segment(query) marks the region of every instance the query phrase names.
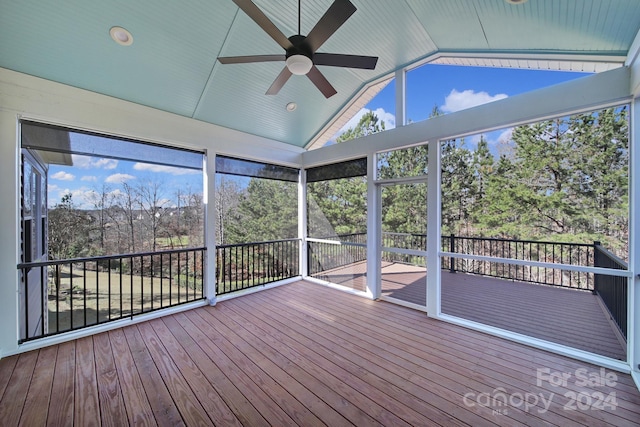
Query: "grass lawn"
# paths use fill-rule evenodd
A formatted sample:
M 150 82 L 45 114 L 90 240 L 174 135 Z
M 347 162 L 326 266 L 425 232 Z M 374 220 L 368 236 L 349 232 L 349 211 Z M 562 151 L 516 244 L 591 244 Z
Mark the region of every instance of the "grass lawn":
M 57 291 L 53 277 L 49 279 L 48 315 L 49 333 L 71 329 L 71 319 L 74 328 L 95 324 L 173 305 L 183 302 L 196 300 L 203 297 L 201 279 L 195 279 L 195 290 L 193 277 L 189 278 L 188 287 L 186 276 L 182 275 L 173 278 L 132 275 L 115 271 L 105 272 L 74 270 L 71 275 L 68 267 L 60 269 L 60 283 Z

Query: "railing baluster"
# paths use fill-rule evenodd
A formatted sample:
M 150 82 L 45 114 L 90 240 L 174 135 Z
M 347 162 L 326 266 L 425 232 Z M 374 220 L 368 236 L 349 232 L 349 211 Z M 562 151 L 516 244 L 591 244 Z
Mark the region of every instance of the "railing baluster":
M 108 313 L 107 320 L 110 320 L 112 315 L 112 305 L 111 301 L 112 293 L 112 287 L 111 271 L 112 273 L 111 264 L 111 259 L 109 259 L 108 261 L 107 259 L 108 277 Z
M 123 257 L 119 258 L 119 311 L 119 317 L 123 317 Z
M 87 273 L 86 262 L 82 262 L 83 270 L 83 319 L 83 323 L 86 327 L 87 323 Z
M 160 254 L 160 306 L 164 308 L 164 293 L 163 289 L 164 285 L 164 269 L 163 254 Z
M 130 263 L 129 279 L 130 285 L 130 317 L 133 318 L 134 312 L 134 305 L 133 307 L 134 301 L 133 281 L 134 263 L 134 259 L 133 257 L 129 257 Z
M 96 277 L 96 324 L 100 323 L 99 308 L 99 276 L 100 278 L 98 264 L 96 261 L 95 265 Z
M 154 265 L 154 257 L 152 254 L 150 257 L 150 307 L 152 312 L 154 309 L 153 305 L 154 303 L 154 278 L 155 274 Z
M 24 290 L 25 310 L 24 314 L 25 320 L 25 338 L 29 338 L 30 333 L 29 324 L 29 296 L 28 287 L 29 289 L 28 278 L 29 272 L 28 270 L 23 274 L 24 280 Z
M 45 276 L 44 272 L 47 267 L 42 266 L 44 267 L 40 267 L 40 271 L 41 295 L 41 320 L 42 318 L 41 325 L 41 335 L 45 335 L 45 320 L 46 306 L 48 299 L 48 284 L 45 280 Z
M 172 259 L 172 255 L 173 254 L 169 253 L 169 305 L 172 306 L 173 304 L 172 300 L 173 292 L 173 275 L 172 270 L 173 264 Z
M 60 312 L 59 308 L 60 286 L 60 274 L 59 267 L 60 267 L 57 263 L 55 266 L 56 288 L 56 332 L 60 332 L 59 318 L 60 318 L 59 314 Z
M 185 252 L 185 258 L 186 256 L 185 263 L 185 276 L 186 280 L 185 287 L 185 300 L 189 302 L 189 252 Z
M 73 305 L 73 263 L 69 263 L 69 271 L 70 269 L 69 278 L 69 298 L 70 312 L 69 329 L 73 329 L 73 312 L 74 314 Z

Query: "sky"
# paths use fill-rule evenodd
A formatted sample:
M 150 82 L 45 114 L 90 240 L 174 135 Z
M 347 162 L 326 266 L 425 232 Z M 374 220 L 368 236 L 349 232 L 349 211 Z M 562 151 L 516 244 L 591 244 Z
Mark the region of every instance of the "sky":
M 407 72 L 406 81 L 406 117 L 408 122 L 418 122 L 427 119 L 436 105 L 442 113 L 450 113 L 497 100 L 586 76 L 587 73 L 529 70 L 481 67 L 454 66 L 433 64 L 428 64 Z M 395 81 L 391 81 L 388 85 L 345 125 L 332 139 L 333 140 L 346 130 L 355 127 L 361 117 L 368 111 L 373 111 L 385 124 L 386 129 L 395 128 Z M 510 135 L 509 128 L 486 135 L 495 145 L 498 139 Z
M 48 176 L 48 204 L 50 208 L 60 202 L 64 195 L 71 194 L 75 207 L 83 209 L 94 209 L 96 197 L 104 190 L 116 196 L 123 193 L 122 183 L 126 183 L 134 187 L 151 182 L 162 183 L 160 197 L 165 207 L 171 207 L 176 205 L 176 195 L 178 191 L 183 193 L 190 190 L 201 194 L 203 190 L 202 175 L 201 171 L 140 162 L 73 155 L 73 166 L 51 165 Z
M 408 72 L 406 84 L 407 102 L 407 121 L 417 122 L 427 119 L 435 105 L 445 114 L 581 77 L 588 75 L 583 73 L 453 66 L 428 64 Z M 116 196 L 121 190 L 123 182 L 133 186 L 146 182 L 158 182 L 163 184 L 162 196 L 167 206 L 175 206 L 175 194 L 188 188 L 196 192 L 202 192 L 202 174 L 198 171 L 148 163 L 73 155 L 73 167 L 53 165 L 49 169 L 48 202 L 50 207 L 60 202 L 63 196 L 70 193 L 76 207 L 87 209 L 93 208 L 95 195 L 102 191 L 103 185 Z M 395 85 L 392 81 L 337 133 L 334 139 L 347 129 L 355 126 L 365 112 L 371 109 L 384 122 L 387 130 L 395 127 Z M 509 139 L 511 129 L 503 129 L 485 135 L 491 150 L 496 152 L 500 140 Z M 476 142 L 480 135 L 464 140 L 469 144 Z M 72 134 L 72 138 L 87 138 L 87 136 Z

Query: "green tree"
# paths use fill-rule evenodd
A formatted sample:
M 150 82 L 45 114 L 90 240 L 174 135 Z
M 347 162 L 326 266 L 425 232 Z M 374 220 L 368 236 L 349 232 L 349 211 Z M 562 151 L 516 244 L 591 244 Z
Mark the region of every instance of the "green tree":
M 49 258 L 54 260 L 74 258 L 89 255 L 91 244 L 91 233 L 94 226 L 94 218 L 85 211 L 79 209 L 74 205 L 71 194 L 65 194 L 59 203 L 49 210 L 48 215 L 48 240 Z
M 570 117 L 544 121 L 515 128 L 512 135 L 513 151 L 511 156 L 502 155 L 494 168 L 495 172 L 486 174 L 482 179 L 478 194 L 482 199 L 479 210 L 475 209 L 477 226 L 491 235 L 512 238 L 590 243 L 594 240 L 605 241 L 608 247 L 625 251 L 628 226 L 628 126 L 626 108 L 613 108 L 596 112 L 579 114 Z M 479 149 L 474 155 L 477 178 L 478 169 L 488 171 L 490 157 L 483 159 Z
M 471 151 L 466 148 L 464 139 L 446 141 L 442 144 L 441 153 L 441 166 L 442 170 L 441 179 L 441 198 L 442 234 L 467 235 L 472 232 L 472 227 L 470 220 L 473 215 L 474 201 L 476 194 L 476 185 L 473 167 L 473 156 Z
M 343 142 L 377 133 L 385 130 L 385 125 L 384 121 L 380 120 L 374 112 L 369 109 L 361 118 L 356 126 L 348 129 L 336 139 L 337 143 Z
M 233 215 L 233 219 L 227 222 L 227 228 L 225 232 L 225 243 L 237 243 L 256 242 L 297 237 L 298 232 L 297 225 L 297 185 L 293 182 L 265 179 L 252 178 L 241 198 Z
M 308 234 L 312 237 L 325 237 L 366 232 L 367 203 L 366 198 L 366 179 L 362 177 L 353 177 L 308 183 L 307 188 L 308 224 Z
M 307 184 L 308 235 L 312 237 L 325 237 L 366 232 L 367 199 L 366 177 L 353 177 L 321 181 Z M 373 134 L 385 130 L 385 123 L 377 117 L 375 113 L 369 110 L 360 119 L 356 126 L 347 130 L 336 139 L 336 143 L 343 143 L 349 140 Z

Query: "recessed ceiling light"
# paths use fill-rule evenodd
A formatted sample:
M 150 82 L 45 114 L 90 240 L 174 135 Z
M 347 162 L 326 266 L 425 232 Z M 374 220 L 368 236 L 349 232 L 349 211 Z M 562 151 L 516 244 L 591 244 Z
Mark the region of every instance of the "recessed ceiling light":
M 286 106 L 286 110 L 290 112 L 296 110 L 297 106 L 298 105 L 294 102 L 289 102 Z
M 117 43 L 124 46 L 130 46 L 133 42 L 133 38 L 130 32 L 124 28 L 117 26 L 115 26 L 110 29 L 110 35 L 113 40 Z
M 507 3 L 515 5 L 520 4 L 526 3 L 529 0 L 505 0 Z

